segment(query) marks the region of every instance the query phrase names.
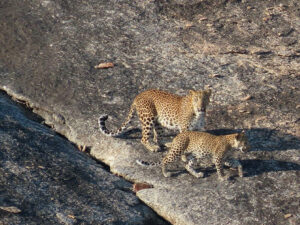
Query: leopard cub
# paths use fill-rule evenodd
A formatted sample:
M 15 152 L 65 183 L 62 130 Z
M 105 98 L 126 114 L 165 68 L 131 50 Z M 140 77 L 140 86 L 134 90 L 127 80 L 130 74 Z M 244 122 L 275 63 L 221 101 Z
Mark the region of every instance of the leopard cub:
M 188 130 L 203 129 L 205 120 L 206 109 L 210 99 L 211 90 L 200 90 L 198 91 L 190 90 L 188 95 L 184 96 L 180 96 L 163 91 L 154 89 L 152 90 L 148 90 L 137 95 L 134 100 L 131 106 L 128 117 L 118 130 L 114 131 L 109 131 L 106 127 L 105 122 L 108 118 L 108 114 L 101 115 L 98 121 L 100 130 L 104 134 L 108 136 L 118 136 L 122 134 L 132 119 L 134 111 L 136 110 L 140 121 L 142 125 L 142 137 L 141 142 L 147 149 L 154 152 L 159 150 L 159 142 L 158 137 L 162 131 L 162 127 L 179 130 L 181 132 Z M 157 145 L 152 145 L 149 140 L 152 130 L 154 135 L 153 140 Z
M 161 163 L 149 162 L 139 160 L 135 161 L 140 165 L 147 166 L 161 165 L 163 175 L 166 177 L 170 177 L 172 174 L 167 169 L 167 165 L 173 162 L 180 156 L 182 160 L 186 163 L 185 167 L 188 172 L 197 178 L 204 177 L 204 172 L 196 172 L 193 166 L 197 159 L 204 159 L 208 156 L 216 166 L 218 176 L 220 180 L 226 180 L 230 177 L 224 175 L 223 168 L 223 164 L 232 168 L 238 168 L 238 173 L 240 177 L 243 177 L 243 172 L 241 163 L 236 159 L 232 158 L 233 153 L 233 149 L 238 149 L 245 153 L 250 147 L 247 138 L 244 132 L 237 133 L 226 135 L 220 135 L 216 136 L 205 132 L 190 131 L 186 131 L 179 134 L 175 137 L 170 145 L 170 149 L 166 155 L 163 159 Z

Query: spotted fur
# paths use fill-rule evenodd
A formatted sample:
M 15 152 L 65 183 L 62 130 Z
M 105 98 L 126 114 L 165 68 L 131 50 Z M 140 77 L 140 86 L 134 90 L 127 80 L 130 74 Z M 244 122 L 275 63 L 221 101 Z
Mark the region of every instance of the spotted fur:
M 233 153 L 232 149 L 238 149 L 245 153 L 249 148 L 247 138 L 244 132 L 227 135 L 220 135 L 218 136 L 203 132 L 191 131 L 186 131 L 177 135 L 173 140 L 170 146 L 170 150 L 161 162 L 148 162 L 137 160 L 137 163 L 144 166 L 150 166 L 161 165 L 162 169 L 162 172 L 165 177 L 169 177 L 173 174 L 167 170 L 167 165 L 175 161 L 179 156 L 186 164 L 185 168 L 188 172 L 197 178 L 204 177 L 204 172 L 196 172 L 193 167 L 197 159 L 202 159 L 209 157 L 216 166 L 218 176 L 220 180 L 225 180 L 229 178 L 224 175 L 223 168 L 223 164 L 232 168 L 238 168 L 239 177 L 243 177 L 243 172 L 241 163 L 238 160 L 231 158 Z
M 142 137 L 141 141 L 144 146 L 151 151 L 158 151 L 159 147 L 158 138 L 162 131 L 162 127 L 179 130 L 181 132 L 188 130 L 199 129 L 203 129 L 204 127 L 206 108 L 209 103 L 211 92 L 211 90 L 202 90 L 198 91 L 190 90 L 188 95 L 184 96 L 180 96 L 163 91 L 157 90 L 148 90 L 136 96 L 131 106 L 129 114 L 126 120 L 117 131 L 111 131 L 106 128 L 105 122 L 108 118 L 108 115 L 101 115 L 98 121 L 99 123 L 99 128 L 102 133 L 108 136 L 119 136 L 125 131 L 128 124 L 132 119 L 134 111 L 136 110 L 142 126 Z M 149 140 L 152 130 L 154 136 L 153 140 L 156 144 L 152 145 Z

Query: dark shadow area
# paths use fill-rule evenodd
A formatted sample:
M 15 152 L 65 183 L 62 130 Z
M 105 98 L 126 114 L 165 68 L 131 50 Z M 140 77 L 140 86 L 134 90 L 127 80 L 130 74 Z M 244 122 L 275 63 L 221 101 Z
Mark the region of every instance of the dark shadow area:
M 300 171 L 300 165 L 296 163 L 284 161 L 274 160 L 260 160 L 254 159 L 256 160 L 240 160 L 241 163 L 243 167 L 243 171 L 244 177 L 250 177 L 259 175 L 265 173 L 271 172 L 288 171 L 297 170 L 295 171 Z M 201 168 L 201 170 L 197 169 L 198 173 L 200 171 L 205 172 L 205 177 L 211 176 L 211 174 L 216 173 L 216 170 L 214 166 L 210 166 L 206 168 Z M 238 177 L 237 171 L 236 169 L 232 169 L 224 165 L 224 169 L 225 173 L 230 173 L 230 178 Z
M 281 131 L 275 129 L 261 128 L 254 128 L 250 129 L 244 129 L 248 138 L 251 147 L 250 151 L 283 151 L 289 149 L 295 149 L 300 150 L 300 138 L 297 137 L 290 134 L 284 133 Z M 134 128 L 128 131 L 117 137 L 123 139 L 142 139 L 141 133 L 141 129 L 137 128 Z M 216 135 L 224 135 L 236 133 L 241 131 L 241 129 L 219 129 L 215 130 L 207 130 L 206 132 Z M 174 138 L 175 134 L 174 131 L 170 131 L 164 128 L 164 132 L 162 138 L 170 138 L 169 142 Z
M 141 133 L 141 129 L 139 128 L 134 128 L 127 130 L 122 134 L 118 136 L 117 137 L 117 138 L 124 139 L 138 139 L 142 138 Z
M 244 129 L 248 138 L 251 147 L 250 151 L 281 151 L 289 149 L 295 149 L 299 150 L 300 148 L 300 139 L 297 137 L 290 134 L 287 134 L 275 129 L 259 128 L 254 128 L 250 129 Z M 215 135 L 223 135 L 235 133 L 241 131 L 241 129 L 219 129 L 217 130 L 210 130 L 206 131 L 208 132 Z
M 279 171 L 288 171 L 295 170 L 300 171 L 300 165 L 292 162 L 281 161 L 275 160 L 242 160 L 241 162 L 243 166 L 244 176 L 247 177 L 255 176 L 264 173 Z
M 264 173 L 273 172 L 286 171 L 290 171 L 294 170 L 296 171 L 300 171 L 300 165 L 292 162 L 281 161 L 275 160 L 240 160 L 240 161 L 243 166 L 243 171 L 244 177 L 250 177 L 260 175 Z M 204 177 L 209 177 L 214 174 L 216 173 L 216 171 L 215 166 L 211 165 L 213 166 L 201 167 L 195 166 L 197 172 L 204 172 Z M 181 175 L 182 174 L 189 174 L 189 172 L 183 167 L 179 169 L 169 169 L 170 172 L 172 172 L 172 177 L 177 177 Z M 230 174 L 230 179 L 232 179 L 239 176 L 236 169 L 232 169 L 226 166 L 224 166 L 224 170 L 225 174 Z
M 24 115 L 29 119 L 34 121 L 38 123 L 44 123 L 45 120 L 40 116 L 38 114 L 34 113 L 32 108 L 30 108 L 28 104 L 24 101 L 14 98 L 6 93 L 5 91 L 1 90 L 0 91 L 0 97 L 8 99 L 12 102 L 14 103 L 18 103 L 19 104 L 15 104 Z
M 141 132 L 143 131 L 139 128 L 132 128 L 127 130 L 122 134 L 116 137 L 123 139 L 135 139 L 142 138 Z M 166 128 L 163 128 L 162 138 L 168 137 L 172 137 L 177 135 L 179 133 L 174 130 L 170 130 Z

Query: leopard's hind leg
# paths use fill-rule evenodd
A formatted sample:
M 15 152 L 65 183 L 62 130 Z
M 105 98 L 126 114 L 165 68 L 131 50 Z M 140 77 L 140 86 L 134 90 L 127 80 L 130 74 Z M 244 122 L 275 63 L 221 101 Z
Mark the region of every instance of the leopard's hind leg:
M 179 135 L 180 136 L 175 137 L 172 143 L 171 148 L 163 159 L 162 162 L 162 172 L 165 177 L 169 177 L 172 176 L 172 173 L 168 171 L 167 166 L 171 163 L 173 162 L 183 154 L 186 149 L 188 144 L 188 140 L 184 137 Z
M 159 145 L 161 144 L 160 140 L 162 137 L 163 130 L 161 126 L 158 122 L 157 119 L 154 123 L 153 136 L 153 141 Z
M 149 101 L 144 101 L 140 100 L 139 102 L 136 102 L 137 106 L 138 107 L 136 107 L 139 118 L 142 125 L 142 136 L 141 143 L 149 150 L 153 152 L 154 152 L 158 151 L 160 147 L 157 145 L 152 145 L 149 140 L 153 129 L 156 117 L 156 111 L 154 105 Z

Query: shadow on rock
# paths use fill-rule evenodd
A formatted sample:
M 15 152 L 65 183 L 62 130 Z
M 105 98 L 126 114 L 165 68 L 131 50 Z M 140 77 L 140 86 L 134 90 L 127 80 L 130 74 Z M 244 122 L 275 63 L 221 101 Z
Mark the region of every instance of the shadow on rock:
M 276 151 L 280 150 L 281 151 L 289 149 L 295 149 L 299 150 L 300 148 L 300 139 L 297 137 L 290 134 L 287 134 L 275 129 L 259 128 L 253 128 L 251 129 L 245 129 L 251 147 L 250 151 Z M 240 129 L 220 129 L 218 130 L 210 130 L 206 132 L 208 132 L 217 135 L 224 135 L 233 133 L 241 131 Z
M 300 150 L 300 139 L 296 136 L 291 135 L 275 129 L 261 128 L 253 128 L 251 129 L 244 129 L 246 133 L 250 143 L 251 147 L 250 151 L 281 151 L 289 149 L 295 149 Z M 141 133 L 141 129 L 135 128 L 127 131 L 118 137 L 122 139 L 142 139 Z M 240 129 L 220 129 L 216 130 L 207 130 L 206 132 L 216 135 L 225 135 L 234 133 L 242 131 Z M 170 138 L 169 142 L 174 138 L 175 134 L 168 131 L 161 137 L 166 138 Z
M 137 128 L 132 128 L 134 129 L 130 129 L 126 131 L 122 134 L 119 136 L 118 137 L 118 138 L 123 139 L 140 139 L 142 138 L 141 133 L 141 129 Z
M 275 160 L 243 160 L 242 162 L 243 166 L 243 170 L 245 175 L 245 177 L 249 177 L 259 175 L 263 173 L 282 171 L 300 170 L 300 165 L 292 162 L 281 161 Z
M 292 162 L 281 161 L 275 160 L 258 160 L 254 159 L 256 160 L 241 160 L 242 166 L 243 164 L 243 169 L 244 177 L 249 177 L 256 176 L 261 174 L 270 172 L 289 171 L 300 171 L 300 165 Z M 213 164 L 210 166 L 205 167 L 201 167 L 200 166 L 201 170 L 197 169 L 197 172 L 205 172 L 205 177 L 209 177 L 217 172 Z M 181 169 L 174 169 L 169 171 L 173 173 L 172 177 L 177 177 L 183 174 L 188 174 L 187 170 Z M 232 180 L 234 177 L 238 177 L 236 170 L 230 170 L 228 167 L 224 166 L 224 168 L 226 172 L 224 173 L 230 173 L 231 175 L 230 176 Z

